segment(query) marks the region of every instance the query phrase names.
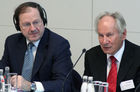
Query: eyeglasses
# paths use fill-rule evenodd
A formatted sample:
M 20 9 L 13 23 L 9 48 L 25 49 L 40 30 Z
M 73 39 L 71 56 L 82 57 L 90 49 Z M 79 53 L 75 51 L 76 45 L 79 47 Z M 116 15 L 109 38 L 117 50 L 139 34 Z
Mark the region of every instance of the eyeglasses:
M 36 20 L 31 23 L 27 22 L 20 25 L 23 29 L 27 29 L 30 28 L 31 24 L 35 27 L 39 27 L 42 23 L 42 21 L 38 20 Z

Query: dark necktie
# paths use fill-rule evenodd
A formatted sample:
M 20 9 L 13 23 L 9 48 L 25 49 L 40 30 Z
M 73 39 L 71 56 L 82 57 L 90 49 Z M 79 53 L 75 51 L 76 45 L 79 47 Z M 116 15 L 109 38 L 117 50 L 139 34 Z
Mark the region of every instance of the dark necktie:
M 116 58 L 114 56 L 110 56 L 111 61 L 112 65 L 111 63 L 111 68 L 108 76 L 107 81 L 109 84 L 109 89 L 108 87 L 109 91 L 107 92 L 116 92 L 117 76 L 117 69 Z
M 27 50 L 24 57 L 24 64 L 22 70 L 22 75 L 26 80 L 31 81 L 31 78 L 33 65 L 34 55 L 33 57 L 32 47 L 35 45 L 33 43 L 29 43 L 27 49 Z

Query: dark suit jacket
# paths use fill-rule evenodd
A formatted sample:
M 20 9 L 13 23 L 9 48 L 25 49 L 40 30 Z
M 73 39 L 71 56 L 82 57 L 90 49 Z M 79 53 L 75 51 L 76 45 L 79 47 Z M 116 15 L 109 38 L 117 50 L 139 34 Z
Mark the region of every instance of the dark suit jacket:
M 132 43 L 127 40 L 125 40 L 125 48 L 121 61 L 120 66 L 117 77 L 117 87 L 116 92 L 122 92 L 120 88 L 120 83 L 123 81 L 131 80 L 131 78 L 134 82 L 134 85 L 137 86 L 140 81 L 140 47 Z M 93 76 L 94 78 L 94 80 L 103 81 L 107 81 L 107 58 L 106 54 L 102 51 L 100 46 L 95 46 L 97 47 L 92 48 L 86 52 L 85 57 L 85 68 L 84 75 Z M 134 89 L 129 89 L 131 90 L 123 91 L 124 92 L 134 92 Z
M 45 29 L 43 36 L 41 39 L 39 44 L 37 50 L 34 63 L 32 74 L 32 81 L 41 81 L 45 89 L 45 91 L 50 92 L 61 92 L 62 88 L 63 81 L 65 77 L 72 67 L 72 63 L 70 57 L 71 55 L 70 50 L 70 46 L 67 40 L 60 36 L 54 33 L 48 29 Z M 0 63 L 0 68 L 4 68 L 6 66 L 10 66 L 10 71 L 13 72 L 18 73 L 20 76 L 21 74 L 24 61 L 24 56 L 27 46 L 25 37 L 20 33 L 18 33 L 13 35 L 12 35 L 7 38 L 5 43 L 5 47 L 4 54 Z M 70 84 L 71 82 L 71 78 L 68 78 L 70 79 L 66 81 L 65 85 L 66 89 L 65 91 L 67 92 L 71 92 Z M 71 77 L 71 75 L 69 76 Z

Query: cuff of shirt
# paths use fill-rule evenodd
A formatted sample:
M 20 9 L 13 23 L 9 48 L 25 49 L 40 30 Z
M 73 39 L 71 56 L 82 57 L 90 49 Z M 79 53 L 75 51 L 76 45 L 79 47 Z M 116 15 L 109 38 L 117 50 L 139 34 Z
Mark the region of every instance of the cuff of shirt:
M 44 88 L 41 82 L 36 82 L 35 80 L 36 88 L 35 92 L 44 92 Z

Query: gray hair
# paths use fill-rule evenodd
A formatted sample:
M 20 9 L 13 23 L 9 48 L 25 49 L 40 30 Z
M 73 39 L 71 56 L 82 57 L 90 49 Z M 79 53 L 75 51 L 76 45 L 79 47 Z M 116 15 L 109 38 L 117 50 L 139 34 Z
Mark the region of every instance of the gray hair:
M 122 34 L 126 28 L 126 24 L 125 20 L 121 14 L 117 12 L 113 13 L 108 12 L 104 12 L 100 14 L 96 17 L 95 24 L 95 30 L 98 34 L 98 22 L 105 16 L 110 16 L 114 18 L 116 22 L 116 27 L 118 30 L 120 34 Z

